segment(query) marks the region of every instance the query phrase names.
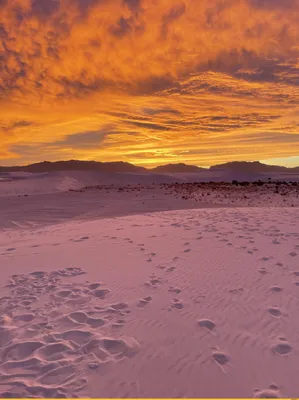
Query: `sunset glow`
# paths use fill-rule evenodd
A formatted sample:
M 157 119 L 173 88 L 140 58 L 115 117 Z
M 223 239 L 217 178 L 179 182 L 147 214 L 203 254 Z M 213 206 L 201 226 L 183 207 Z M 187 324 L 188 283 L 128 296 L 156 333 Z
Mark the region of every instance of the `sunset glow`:
M 172 162 L 182 162 L 204 166 L 235 160 L 276 160 L 283 165 L 298 165 L 299 143 L 299 0 L 0 0 L 0 165 L 18 165 L 47 160 L 51 161 L 73 159 L 107 161 L 125 161 L 149 167 Z

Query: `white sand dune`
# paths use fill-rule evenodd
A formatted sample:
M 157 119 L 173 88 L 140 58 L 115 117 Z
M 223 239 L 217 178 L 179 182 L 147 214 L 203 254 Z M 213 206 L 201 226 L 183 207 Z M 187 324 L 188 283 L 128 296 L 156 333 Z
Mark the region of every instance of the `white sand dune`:
M 161 212 L 85 221 L 66 221 L 57 225 L 39 225 L 31 228 L 3 229 L 0 234 L 1 278 L 0 367 L 0 396 L 90 397 L 297 397 L 299 392 L 298 371 L 299 331 L 299 212 L 298 208 L 256 208 L 209 208 Z M 78 203 L 85 193 L 75 193 Z
M 173 182 L 162 184 L 158 182 L 152 183 L 146 183 L 136 175 L 130 175 L 131 184 L 125 184 L 115 183 L 115 176 L 112 184 L 103 184 L 82 188 L 82 180 L 87 184 L 86 175 L 84 172 L 81 183 L 77 184 L 79 176 L 67 177 L 61 173 L 59 180 L 55 180 L 55 186 L 48 176 L 20 180 L 16 186 L 10 186 L 13 182 L 1 182 L 2 194 L 0 198 L 0 229 L 13 227 L 28 228 L 60 223 L 67 221 L 96 219 L 171 210 L 190 209 L 198 209 L 214 207 L 266 207 L 299 207 L 299 184 L 285 184 L 267 183 L 261 186 L 257 184 L 251 184 L 247 186 L 214 183 L 208 184 L 181 182 L 177 184 Z M 94 179 L 90 176 L 90 182 L 95 183 Z M 146 178 L 153 179 L 153 175 Z M 161 175 L 159 179 L 165 179 Z
M 26 173 L 5 173 L 0 174 L 1 181 L 0 182 L 0 196 L 6 196 L 48 194 L 64 192 L 71 190 L 79 190 L 87 186 L 108 185 L 124 185 L 128 184 L 135 185 L 139 183 L 147 184 L 167 182 L 173 182 L 177 179 L 171 176 L 167 176 L 154 174 L 149 174 L 109 173 L 103 173 L 92 171 L 60 171 L 62 172 L 38 173 L 34 174 Z
M 209 170 L 197 173 L 152 174 L 152 173 L 139 174 L 121 173 L 104 173 L 93 171 L 66 171 L 43 173 L 30 173 L 22 172 L 0 173 L 0 197 L 40 194 L 49 194 L 69 191 L 70 190 L 79 190 L 88 186 L 107 185 L 135 185 L 140 184 L 144 185 L 179 182 L 232 182 L 233 180 L 246 181 L 254 181 L 261 180 L 266 181 L 270 178 L 273 180 L 299 181 L 299 173 L 273 173 L 267 174 L 257 173 L 253 174 L 245 173 L 241 173 L 237 171 L 223 170 L 218 170 Z

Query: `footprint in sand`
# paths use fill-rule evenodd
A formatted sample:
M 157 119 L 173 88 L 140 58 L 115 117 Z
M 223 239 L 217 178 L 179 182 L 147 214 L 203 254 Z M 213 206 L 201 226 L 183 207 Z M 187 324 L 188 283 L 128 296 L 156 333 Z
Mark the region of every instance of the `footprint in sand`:
M 265 262 L 270 260 L 272 258 L 270 257 L 262 257 L 260 260 Z
M 198 325 L 202 328 L 203 328 L 209 331 L 210 332 L 212 332 L 216 327 L 215 323 L 212 321 L 208 319 L 203 319 L 198 321 Z
M 167 272 L 173 272 L 176 268 L 172 266 L 173 267 L 169 267 L 166 271 Z
M 13 344 L 5 347 L 3 351 L 2 352 L 2 362 L 17 361 L 24 360 L 28 358 L 38 349 L 43 346 L 44 346 L 44 343 L 39 341 L 24 341 L 22 342 Z
M 153 277 L 155 278 L 152 278 L 148 281 L 145 283 L 145 285 L 155 289 L 157 288 L 159 284 L 163 283 L 163 280 L 159 278 Z
M 254 398 L 281 398 L 283 397 L 279 391 L 279 389 L 276 385 L 272 384 L 273 385 L 270 385 L 268 389 L 263 390 L 257 389 L 254 390 Z
M 70 382 L 74 377 L 77 371 L 75 365 L 64 365 L 66 366 L 61 366 L 50 370 L 50 371 L 45 373 L 37 379 L 38 383 L 43 386 L 49 387 L 50 386 L 56 386 L 62 385 L 62 387 L 64 383 L 70 383 Z
M 285 265 L 283 263 L 279 262 L 277 262 L 276 265 L 280 267 L 283 267 Z
M 260 274 L 264 275 L 268 274 L 268 270 L 267 272 L 266 268 L 263 267 L 259 270 Z
M 89 342 L 85 347 L 85 351 L 96 352 L 93 354 L 97 355 L 97 349 L 101 349 L 100 355 L 104 352 L 116 360 L 120 360 L 126 357 L 131 357 L 137 353 L 140 349 L 140 345 L 135 339 L 130 337 L 118 339 L 108 338 L 110 337 L 104 338 L 106 337 L 93 341 Z
M 14 321 L 20 322 L 19 321 L 25 324 L 28 323 L 32 322 L 35 318 L 36 316 L 34 314 L 30 313 L 27 313 L 25 314 L 16 315 L 14 318 Z
M 109 308 L 114 310 L 119 311 L 127 310 L 129 306 L 127 303 L 121 302 L 120 303 L 116 303 L 111 305 L 110 306 Z
M 76 243 L 82 242 L 89 239 L 89 237 L 88 236 L 84 236 L 79 239 L 70 239 L 70 241 L 72 241 Z
M 171 307 L 175 309 L 179 309 L 179 310 L 184 308 L 184 304 L 178 299 L 174 299 L 172 303 L 172 306 Z
M 235 294 L 239 294 L 244 292 L 244 289 L 242 288 L 238 288 L 240 289 L 235 289 L 229 290 L 229 293 Z
M 73 321 L 78 324 L 84 324 L 89 326 L 93 328 L 97 328 L 101 327 L 105 325 L 107 321 L 105 319 L 101 318 L 97 318 L 91 317 L 86 313 L 82 311 L 77 311 L 69 314 L 68 317 L 71 321 Z
M 152 301 L 152 296 L 148 296 L 146 297 L 145 297 L 139 300 L 137 304 L 137 307 L 142 308 L 144 307 Z
M 227 367 L 230 363 L 230 356 L 226 353 L 216 348 L 212 348 L 212 358 L 221 369 L 224 373 L 227 373 L 226 365 Z
M 222 366 L 227 364 L 230 360 L 230 358 L 226 353 L 218 351 L 214 351 L 212 355 L 214 360 L 216 361 L 216 363 Z
M 70 277 L 74 277 L 80 275 L 87 273 L 86 272 L 80 268 L 74 267 L 70 267 L 63 269 L 56 271 L 55 271 L 52 273 L 53 277 L 57 276 Z
M 114 328 L 118 328 L 118 329 L 124 326 L 125 322 L 125 320 L 123 319 L 118 319 L 113 323 L 112 323 L 111 327 Z
M 297 255 L 297 253 L 295 252 L 290 252 L 289 255 L 293 257 L 296 257 Z
M 103 299 L 110 293 L 110 289 L 106 288 L 108 289 L 97 289 L 93 291 L 92 292 L 91 294 L 95 297 L 102 299 Z
M 280 287 L 275 285 L 275 286 L 270 287 L 270 291 L 274 293 L 278 293 L 282 291 L 283 289 Z
M 93 290 L 98 289 L 101 285 L 102 287 L 102 283 L 94 282 L 96 283 L 92 283 L 87 286 L 89 288 L 87 289 Z
M 6 252 L 12 252 L 16 250 L 16 248 L 10 248 L 6 249 Z
M 37 350 L 36 354 L 37 354 L 42 361 L 56 361 L 64 359 L 66 355 L 69 357 L 73 356 L 74 360 L 78 356 L 75 350 L 75 347 L 65 343 L 61 342 L 57 343 L 52 343 L 46 344 Z
M 280 337 L 272 344 L 271 348 L 272 352 L 276 354 L 281 356 L 285 356 L 291 353 L 293 349 L 292 350 L 292 346 L 285 338 L 281 337 Z
M 55 296 L 59 298 L 61 297 L 62 298 L 72 298 L 74 294 L 71 290 L 60 290 L 55 293 Z
M 185 250 L 184 249 L 184 253 L 188 253 L 192 250 L 190 248 Z
M 181 289 L 170 287 L 169 290 L 169 292 L 178 294 L 181 293 Z
M 272 241 L 272 243 L 278 245 L 276 244 L 281 244 L 281 242 L 279 240 L 275 239 Z
M 268 310 L 267 310 L 270 315 L 276 317 L 280 317 L 282 314 L 281 310 L 277 307 L 269 307 Z

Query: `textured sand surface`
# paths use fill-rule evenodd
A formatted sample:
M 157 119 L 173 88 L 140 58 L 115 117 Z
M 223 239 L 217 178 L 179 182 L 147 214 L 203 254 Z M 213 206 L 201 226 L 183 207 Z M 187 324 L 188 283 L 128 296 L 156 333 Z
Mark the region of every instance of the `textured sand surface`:
M 16 227 L 23 228 L 33 228 L 70 221 L 81 220 L 90 220 L 108 217 L 115 217 L 161 211 L 218 207 L 299 207 L 299 182 L 265 182 L 261 186 L 259 182 L 236 185 L 229 183 L 214 183 L 184 182 L 181 174 L 177 174 L 175 178 L 162 175 L 158 176 L 150 175 L 117 174 L 107 175 L 84 172 L 71 173 L 45 174 L 34 174 L 8 175 L 13 180 L 0 182 L 0 229 Z M 193 179 L 201 174 L 192 174 Z
M 295 207 L 258 207 L 253 208 L 210 208 L 161 212 L 89 221 L 70 221 L 54 225 L 35 225 L 23 227 L 18 222 L 21 209 L 15 215 L 17 228 L 0 231 L 1 290 L 0 357 L 0 396 L 89 397 L 266 397 L 298 397 L 299 305 L 299 210 Z M 76 193 L 78 204 L 86 193 Z

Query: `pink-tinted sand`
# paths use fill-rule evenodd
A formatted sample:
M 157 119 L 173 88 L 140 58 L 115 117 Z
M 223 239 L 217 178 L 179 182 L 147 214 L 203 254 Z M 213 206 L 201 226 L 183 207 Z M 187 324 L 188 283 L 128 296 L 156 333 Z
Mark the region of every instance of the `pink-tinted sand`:
M 260 203 L 260 191 L 254 207 L 235 206 L 232 201 L 220 205 L 212 201 L 198 202 L 197 195 L 184 201 L 185 209 L 156 212 L 150 188 L 138 191 L 144 204 L 138 215 L 111 216 L 88 214 L 88 202 L 81 199 L 88 193 L 72 192 L 73 200 L 86 205 L 86 215 L 66 215 L 62 205 L 60 218 L 52 221 L 46 216 L 34 219 L 33 208 L 28 219 L 20 207 L 11 208 L 0 233 L 1 292 L 0 357 L 0 395 L 58 397 L 207 397 L 298 396 L 299 306 L 299 208 L 280 204 Z M 118 202 L 114 209 L 121 207 L 121 198 L 125 199 L 123 207 L 129 215 L 136 192 L 119 193 L 117 189 Z M 99 196 L 107 210 L 113 211 L 108 200 L 117 197 L 113 190 L 101 197 L 101 190 L 92 190 L 92 196 Z M 49 208 L 47 201 L 31 194 L 31 201 L 38 211 L 42 204 Z M 179 201 L 173 193 L 163 199 L 163 207 Z M 264 189 L 272 201 L 276 200 L 272 191 Z M 155 195 L 162 201 L 159 189 L 155 188 Z M 292 201 L 297 202 L 296 192 Z

